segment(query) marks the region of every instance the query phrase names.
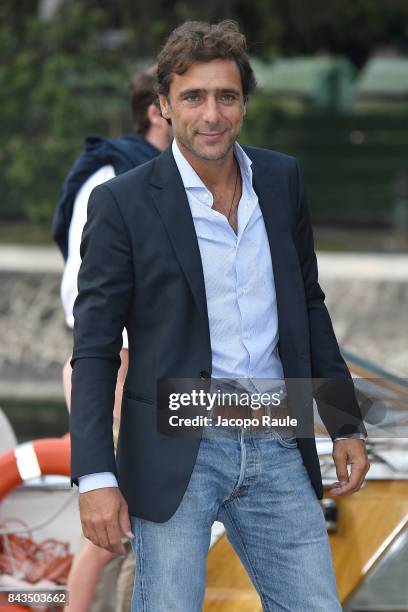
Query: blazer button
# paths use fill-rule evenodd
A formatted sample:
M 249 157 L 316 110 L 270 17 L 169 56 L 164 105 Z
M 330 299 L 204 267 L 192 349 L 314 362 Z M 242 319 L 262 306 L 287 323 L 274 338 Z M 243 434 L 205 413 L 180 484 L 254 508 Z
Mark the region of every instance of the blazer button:
M 203 379 L 209 379 L 210 377 L 210 375 L 208 371 L 204 370 L 203 370 L 201 371 L 200 372 L 200 378 Z

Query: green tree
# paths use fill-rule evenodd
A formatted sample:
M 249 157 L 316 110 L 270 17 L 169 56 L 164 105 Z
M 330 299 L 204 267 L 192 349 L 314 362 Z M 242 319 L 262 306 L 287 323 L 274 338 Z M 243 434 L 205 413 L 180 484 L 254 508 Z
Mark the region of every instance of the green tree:
M 0 179 L 2 194 L 1 214 L 4 219 L 26 218 L 36 221 L 49 220 L 62 181 L 73 160 L 81 148 L 84 136 L 89 132 L 120 132 L 124 126 L 112 123 L 112 117 L 120 117 L 120 109 L 126 106 L 125 99 L 127 68 L 119 59 L 117 51 L 108 48 L 103 42 L 107 16 L 101 9 L 86 10 L 80 3 L 65 4 L 52 21 L 42 21 L 35 15 L 28 15 L 20 22 L 2 22 L 0 29 L 0 108 L 2 117 L 0 127 L 1 150 Z

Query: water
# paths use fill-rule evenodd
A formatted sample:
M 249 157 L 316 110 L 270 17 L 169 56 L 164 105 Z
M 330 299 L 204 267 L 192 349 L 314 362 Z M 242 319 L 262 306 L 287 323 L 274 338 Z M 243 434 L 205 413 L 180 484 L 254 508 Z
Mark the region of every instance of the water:
M 59 437 L 65 434 L 69 429 L 69 418 L 64 402 L 52 401 L 48 400 L 44 401 L 30 401 L 7 399 L 1 399 L 0 405 L 10 422 L 14 430 L 19 443 L 39 438 L 52 437 Z

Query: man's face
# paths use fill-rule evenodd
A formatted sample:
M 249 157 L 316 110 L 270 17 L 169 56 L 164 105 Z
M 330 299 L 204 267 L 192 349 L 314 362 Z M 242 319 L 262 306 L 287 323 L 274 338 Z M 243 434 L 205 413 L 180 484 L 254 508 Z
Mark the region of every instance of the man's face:
M 168 97 L 159 96 L 163 117 L 171 119 L 175 138 L 179 143 L 198 158 L 206 160 L 220 160 L 226 157 L 239 133 L 246 110 L 243 96 L 241 79 L 238 67 L 233 60 L 223 59 L 217 59 L 207 62 L 196 62 L 182 75 L 174 74 L 172 80 Z

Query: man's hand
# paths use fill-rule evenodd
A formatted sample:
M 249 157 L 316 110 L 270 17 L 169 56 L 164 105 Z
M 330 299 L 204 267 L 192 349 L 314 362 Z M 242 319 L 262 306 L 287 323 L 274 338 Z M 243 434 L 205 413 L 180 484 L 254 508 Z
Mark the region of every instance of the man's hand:
M 335 441 L 332 455 L 336 466 L 336 470 L 338 481 L 334 483 L 330 493 L 335 496 L 348 495 L 358 491 L 361 487 L 364 481 L 366 475 L 370 467 L 364 440 L 349 438 Z M 349 463 L 351 466 L 351 472 L 349 477 L 347 467 Z
M 126 502 L 118 487 L 107 487 L 93 490 L 79 494 L 79 507 L 83 533 L 85 537 L 91 541 L 96 545 L 118 555 L 125 555 L 126 553 L 124 546 L 121 540 L 125 537 L 132 539 L 134 536 L 131 530 L 131 526 L 128 511 L 128 507 Z

